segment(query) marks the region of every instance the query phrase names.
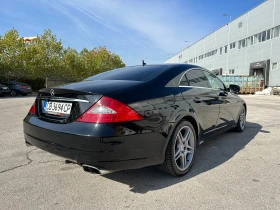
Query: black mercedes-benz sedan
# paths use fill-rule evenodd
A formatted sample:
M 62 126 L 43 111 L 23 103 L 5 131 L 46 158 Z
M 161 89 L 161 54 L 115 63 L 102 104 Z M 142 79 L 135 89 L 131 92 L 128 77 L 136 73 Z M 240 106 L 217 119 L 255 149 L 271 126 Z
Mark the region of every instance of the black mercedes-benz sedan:
M 3 84 L 7 86 L 8 88 L 9 86 L 10 91 L 10 95 L 13 96 L 17 96 L 18 94 L 22 94 L 20 95 L 25 96 L 32 93 L 32 89 L 31 86 L 28 85 L 24 83 L 13 81 L 6 81 L 8 82 L 3 82 Z
M 245 101 L 235 94 L 241 89 L 236 85 L 232 85 L 227 89 L 219 78 L 206 69 L 197 66 L 185 64 L 162 64 L 160 65 L 151 65 L 127 67 L 113 70 L 93 76 L 81 82 L 65 85 L 58 88 L 51 88 L 41 89 L 23 123 L 25 140 L 27 145 L 33 145 L 46 151 L 66 158 L 82 166 L 85 170 L 101 174 L 110 171 L 139 168 L 147 166 L 156 165 L 165 172 L 174 176 L 180 176 L 186 174 L 193 165 L 197 145 L 207 138 L 231 129 L 242 132 L 245 127 L 247 107 Z

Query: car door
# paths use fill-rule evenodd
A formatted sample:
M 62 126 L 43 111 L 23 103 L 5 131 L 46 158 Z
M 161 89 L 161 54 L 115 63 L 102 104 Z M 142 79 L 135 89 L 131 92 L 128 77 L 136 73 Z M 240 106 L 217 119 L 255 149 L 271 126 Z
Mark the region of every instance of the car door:
M 183 97 L 190 105 L 198 118 L 201 132 L 201 139 L 211 135 L 215 132 L 216 124 L 218 119 L 219 113 L 219 106 L 220 102 L 218 97 L 213 92 L 207 79 L 205 75 L 201 69 L 192 69 L 187 71 L 182 77 L 179 85 L 182 89 L 182 93 Z
M 234 97 L 231 93 L 227 92 L 225 86 L 221 80 L 216 76 L 210 72 L 205 70 L 204 72 L 209 82 L 213 92 L 218 98 L 218 100 L 220 105 L 220 109 L 219 116 L 216 127 L 216 131 L 218 132 L 223 129 L 226 129 L 235 125 L 236 117 L 238 114 L 241 106 L 236 97 Z

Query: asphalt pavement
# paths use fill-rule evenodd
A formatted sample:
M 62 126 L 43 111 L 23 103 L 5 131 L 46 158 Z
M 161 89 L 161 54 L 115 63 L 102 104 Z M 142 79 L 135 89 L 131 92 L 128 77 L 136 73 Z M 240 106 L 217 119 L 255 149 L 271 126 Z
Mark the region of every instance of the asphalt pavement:
M 242 97 L 247 101 L 248 111 L 246 130 L 242 133 L 229 132 L 210 139 L 198 147 L 195 163 L 191 171 L 184 177 L 176 178 L 163 174 L 152 167 L 134 170 L 120 171 L 102 176 L 84 172 L 80 166 L 73 164 L 65 164 L 64 159 L 33 147 L 26 147 L 23 136 L 22 121 L 34 101 L 34 97 L 0 98 L 0 210 L 22 209 L 26 210 L 53 209 L 235 209 L 280 209 L 280 96 L 260 96 L 250 95 Z

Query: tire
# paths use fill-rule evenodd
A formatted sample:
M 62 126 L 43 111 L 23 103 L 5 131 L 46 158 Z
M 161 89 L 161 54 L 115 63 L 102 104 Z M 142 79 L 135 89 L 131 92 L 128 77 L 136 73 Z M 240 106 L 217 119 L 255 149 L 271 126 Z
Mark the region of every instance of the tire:
M 17 96 L 17 92 L 14 90 L 12 90 L 10 94 L 12 96 Z
M 166 150 L 165 156 L 165 160 L 163 164 L 159 166 L 160 170 L 172 176 L 182 176 L 186 174 L 191 168 L 193 164 L 196 151 L 196 134 L 194 129 L 191 123 L 187 121 L 183 121 L 178 124 L 173 133 L 168 143 Z
M 243 106 L 238 119 L 238 122 L 234 130 L 238 132 L 243 132 L 245 130 L 246 120 L 246 109 L 244 105 Z

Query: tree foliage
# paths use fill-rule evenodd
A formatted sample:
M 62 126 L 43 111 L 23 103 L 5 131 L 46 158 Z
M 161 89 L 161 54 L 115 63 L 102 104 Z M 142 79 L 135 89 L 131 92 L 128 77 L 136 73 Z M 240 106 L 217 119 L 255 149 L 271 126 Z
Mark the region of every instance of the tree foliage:
M 75 49 L 63 47 L 61 40 L 57 40 L 56 36 L 49 30 L 45 30 L 43 34 L 29 42 L 25 42 L 23 38 L 20 38 L 18 33 L 14 28 L 4 34 L 2 37 L 0 34 L 0 79 L 8 79 L 29 78 L 27 79 L 41 78 L 45 79 L 50 77 L 58 79 L 62 79 L 76 81 L 81 80 L 87 77 L 106 71 L 117 68 L 126 66 L 125 65 L 119 56 L 109 51 L 104 47 L 97 47 L 90 50 L 84 48 L 81 52 L 77 52 Z

